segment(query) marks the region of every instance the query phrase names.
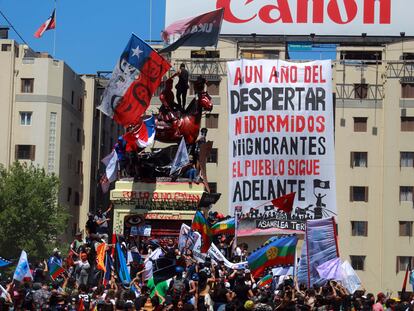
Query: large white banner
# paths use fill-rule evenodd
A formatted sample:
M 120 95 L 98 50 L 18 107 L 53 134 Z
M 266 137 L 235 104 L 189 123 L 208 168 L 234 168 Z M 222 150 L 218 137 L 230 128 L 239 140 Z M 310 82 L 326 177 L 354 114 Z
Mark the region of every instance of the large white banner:
M 414 20 L 412 16 L 412 0 L 283 0 L 166 0 L 166 27 L 175 21 L 204 13 L 221 8 L 225 10 L 221 33 L 231 35 L 249 35 L 253 33 L 265 35 L 308 35 L 312 33 L 319 35 L 352 36 L 361 36 L 361 33 L 365 33 L 369 36 L 400 36 L 400 32 L 405 32 L 408 37 L 414 35 Z
M 239 236 L 257 234 L 274 234 L 275 230 L 292 231 L 304 231 L 306 219 L 322 219 L 336 216 L 335 170 L 332 87 L 332 70 L 330 61 L 318 61 L 303 63 L 294 63 L 277 60 L 242 60 L 228 62 L 229 148 L 229 200 L 230 214 L 241 210 L 237 231 Z M 272 205 L 271 200 L 296 191 L 293 211 L 288 213 L 278 210 Z

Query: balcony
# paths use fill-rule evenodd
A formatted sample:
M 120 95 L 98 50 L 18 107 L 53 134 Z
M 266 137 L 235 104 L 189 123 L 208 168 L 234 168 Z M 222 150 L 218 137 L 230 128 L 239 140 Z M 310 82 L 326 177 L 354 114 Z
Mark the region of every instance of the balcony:
M 375 100 L 379 101 L 383 99 L 384 93 L 384 89 L 383 85 L 374 85 L 368 84 L 363 90 L 356 87 L 356 84 L 336 84 L 336 99 L 352 100 L 363 101 L 370 100 L 375 101 Z

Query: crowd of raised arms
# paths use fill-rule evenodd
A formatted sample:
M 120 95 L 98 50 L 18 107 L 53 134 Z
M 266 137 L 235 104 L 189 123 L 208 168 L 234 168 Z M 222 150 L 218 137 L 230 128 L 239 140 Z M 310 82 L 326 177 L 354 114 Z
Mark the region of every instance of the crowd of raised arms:
M 32 278 L 26 278 L 19 282 L 10 279 L 2 284 L 0 303 L 0 310 L 164 310 L 233 311 L 270 310 L 413 310 L 414 296 L 404 292 L 397 300 L 391 293 L 379 293 L 375 295 L 361 289 L 351 294 L 339 282 L 331 281 L 323 285 L 310 288 L 298 283 L 295 277 L 288 276 L 271 278 L 269 282 L 261 282 L 253 277 L 248 269 L 231 270 L 222 262 L 215 262 L 207 257 L 203 263 L 197 262 L 191 250 L 185 249 L 180 252 L 176 240 L 171 238 L 163 240 L 143 240 L 134 236 L 118 237 L 119 244 L 128 264 L 129 281 L 122 280 L 116 268 L 103 272 L 97 268 L 97 247 L 107 241 L 107 255 L 111 254 L 112 243 L 108 242 L 108 216 L 110 208 L 106 212 L 98 211 L 96 215 L 89 215 L 84 238 L 82 232 L 78 232 L 68 251 L 68 256 L 63 256 L 59 249 L 54 249 L 52 256 L 47 260 L 30 263 Z M 171 278 L 156 281 L 154 277 L 148 278 L 146 261 L 157 249 L 162 249 L 161 258 L 172 258 L 176 264 Z M 217 236 L 215 243 L 226 258 L 235 262 L 243 261 L 247 254 L 247 244 L 232 247 L 232 237 L 224 236 Z M 50 271 L 51 267 L 55 262 L 65 269 L 58 277 L 52 278 Z M 210 215 L 209 221 L 215 223 L 220 215 L 216 213 Z M 116 259 L 112 266 L 117 266 Z

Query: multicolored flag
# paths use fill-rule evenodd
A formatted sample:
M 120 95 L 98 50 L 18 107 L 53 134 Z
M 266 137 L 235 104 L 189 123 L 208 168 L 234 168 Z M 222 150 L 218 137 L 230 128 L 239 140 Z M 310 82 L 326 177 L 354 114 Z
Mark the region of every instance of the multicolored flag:
M 115 150 L 111 150 L 113 151 L 100 161 L 106 166 L 105 174 L 102 177 L 100 181 L 103 194 L 104 193 L 106 193 L 109 189 L 111 182 L 115 181 L 117 178 L 117 164 L 118 158 L 117 154 Z
M 210 46 L 216 46 L 221 28 L 224 14 L 224 9 L 219 9 L 195 17 L 178 21 L 170 25 L 163 31 L 162 36 L 165 42 L 170 43 L 170 45 L 160 51 L 160 53 L 167 53 L 175 50 L 181 46 L 197 46 L 201 47 Z
M 257 284 L 257 285 L 259 288 L 264 287 L 267 285 L 271 285 L 273 280 L 273 276 L 269 274 L 261 278 Z
M 103 285 L 106 286 L 108 285 L 111 278 L 111 273 L 113 269 L 113 262 L 111 254 L 111 251 L 108 251 L 108 254 L 106 254 L 105 259 L 105 272 L 103 280 Z
M 24 278 L 29 278 L 33 279 L 29 266 L 28 258 L 27 257 L 27 253 L 23 250 L 22 249 L 21 255 L 19 259 L 19 261 L 16 267 L 15 273 L 14 274 L 13 279 L 21 282 Z
M 292 192 L 292 193 L 282 196 L 271 201 L 274 206 L 278 209 L 283 211 L 289 214 L 292 212 L 293 206 L 294 201 L 296 192 Z
M 200 211 L 197 211 L 194 217 L 192 222 L 191 229 L 200 233 L 201 235 L 202 242 L 200 251 L 203 253 L 207 253 L 211 245 L 212 241 L 212 235 L 210 226 L 204 216 Z
M 160 84 L 163 76 L 171 66 L 168 62 L 145 42 L 133 34 L 129 41 L 112 73 L 111 78 L 104 92 L 101 104 L 98 109 L 121 125 L 125 127 L 138 124 L 143 121 L 139 120 L 148 107 L 151 99 L 154 93 Z
M 296 235 L 292 235 L 278 238 L 267 244 L 263 246 L 251 254 L 247 259 L 251 272 L 254 277 L 258 277 L 263 274 L 266 268 L 272 267 L 278 265 L 293 265 L 295 260 L 295 255 L 296 245 L 298 240 Z
M 225 234 L 234 235 L 235 233 L 235 219 L 233 218 L 229 218 L 229 219 L 219 222 L 215 224 L 211 227 L 212 234 L 214 235 Z
M 141 126 L 138 131 L 137 136 L 137 143 L 139 147 L 144 148 L 148 147 L 154 143 L 155 135 L 156 131 L 155 130 L 156 123 L 155 125 L 155 118 L 153 114 L 152 116 L 144 120 Z
M 49 268 L 49 274 L 52 280 L 56 280 L 57 276 L 58 277 L 65 272 L 65 269 L 61 266 L 55 263 L 51 263 L 50 267 Z
M 48 30 L 55 29 L 56 25 L 55 15 L 55 11 L 54 9 L 51 15 L 38 29 L 34 34 L 35 39 L 36 38 L 40 38 L 43 34 L 44 32 Z

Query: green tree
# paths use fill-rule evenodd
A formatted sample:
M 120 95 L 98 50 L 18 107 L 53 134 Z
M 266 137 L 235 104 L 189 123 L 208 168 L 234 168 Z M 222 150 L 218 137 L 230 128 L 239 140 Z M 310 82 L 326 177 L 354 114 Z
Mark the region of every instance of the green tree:
M 64 231 L 69 215 L 66 208 L 58 204 L 59 182 L 58 176 L 47 174 L 44 169 L 15 162 L 8 170 L 0 165 L 0 255 L 6 258 L 18 258 L 22 249 L 29 253 L 31 259 L 36 258 L 47 258 L 53 248 L 57 246 L 58 238 Z

